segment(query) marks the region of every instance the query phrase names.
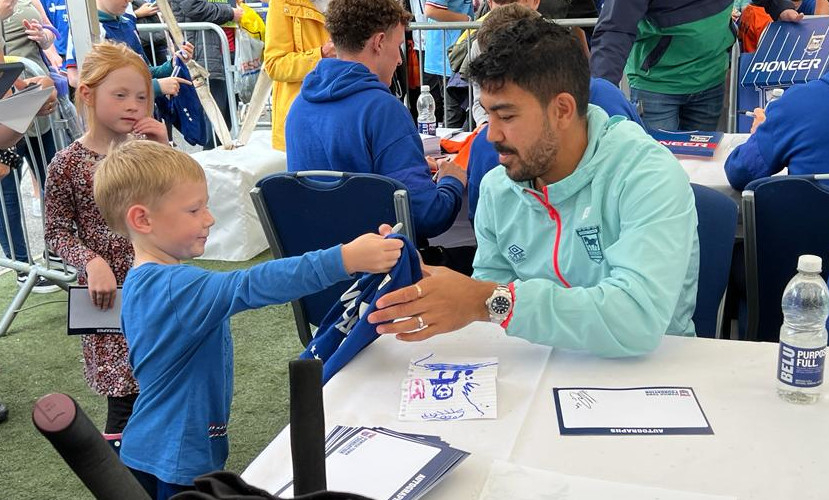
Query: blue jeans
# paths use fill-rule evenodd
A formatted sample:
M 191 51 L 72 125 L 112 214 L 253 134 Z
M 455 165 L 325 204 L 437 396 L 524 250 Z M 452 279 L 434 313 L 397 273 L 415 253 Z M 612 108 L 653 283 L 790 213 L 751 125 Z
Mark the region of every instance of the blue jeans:
M 672 131 L 690 131 L 697 130 L 712 131 L 716 130 L 724 101 L 725 87 L 724 83 L 713 88 L 693 94 L 669 95 L 631 88 L 631 101 L 635 106 L 641 105 L 642 119 L 648 129 L 660 129 Z
M 9 229 L 14 250 L 13 259 L 19 261 L 28 263 L 29 257 L 23 232 L 22 218 L 23 214 L 19 201 L 17 184 L 15 177 L 20 178 L 21 172 L 12 172 L 0 181 L 2 188 L 5 210 L 9 223 Z M 46 175 L 46 168 L 56 151 L 54 139 L 51 130 L 41 135 L 45 157 L 42 157 L 38 143 L 37 138 L 29 138 L 34 152 L 33 156 L 29 151 L 24 138 L 15 146 L 18 153 L 26 158 L 28 164 L 33 168 L 37 168 L 40 183 L 41 195 L 45 183 Z M 4 218 L 0 215 L 0 243 L 6 256 L 13 258 L 10 246 Z

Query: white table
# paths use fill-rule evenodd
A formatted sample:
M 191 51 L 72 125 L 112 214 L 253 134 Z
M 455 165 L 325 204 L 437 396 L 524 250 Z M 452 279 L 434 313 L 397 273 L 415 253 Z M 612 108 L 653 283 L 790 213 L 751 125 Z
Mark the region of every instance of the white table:
M 775 393 L 776 344 L 700 339 L 667 336 L 655 353 L 641 358 L 610 360 L 568 351 L 554 351 L 505 336 L 499 328 L 478 322 L 458 332 L 411 345 L 384 336 L 366 349 L 327 384 L 324 391 L 327 424 L 385 426 L 397 430 L 439 435 L 453 445 L 473 454 L 428 494 L 429 499 L 477 499 L 493 461 L 497 459 L 535 468 L 612 481 L 750 499 L 827 498 L 826 466 L 829 461 L 829 393 L 816 405 L 799 407 L 782 402 Z M 552 396 L 553 386 L 629 387 L 650 385 L 680 385 L 693 387 L 714 431 L 714 436 L 559 436 Z M 397 420 L 401 384 L 410 358 L 430 352 L 448 355 L 499 356 L 498 419 L 490 421 L 426 422 L 401 422 Z M 284 429 L 243 474 L 244 480 L 273 492 L 290 476 L 289 431 Z M 782 430 L 786 422 L 793 424 L 783 435 Z
M 728 195 L 739 204 L 741 200 L 741 192 L 733 189 L 728 182 L 724 169 L 725 162 L 729 155 L 735 148 L 748 140 L 751 134 L 724 134 L 720 144 L 713 157 L 708 158 L 692 156 L 678 156 L 681 165 L 690 178 L 690 182 L 706 186 Z
M 260 179 L 270 174 L 286 170 L 286 153 L 271 148 L 271 130 L 259 130 L 254 132 L 246 145 L 232 150 L 216 149 L 198 152 L 191 155 L 204 169 L 207 180 L 211 211 L 216 221 L 210 232 L 202 259 L 234 261 L 248 261 L 269 247 L 267 241 L 250 196 L 250 191 Z

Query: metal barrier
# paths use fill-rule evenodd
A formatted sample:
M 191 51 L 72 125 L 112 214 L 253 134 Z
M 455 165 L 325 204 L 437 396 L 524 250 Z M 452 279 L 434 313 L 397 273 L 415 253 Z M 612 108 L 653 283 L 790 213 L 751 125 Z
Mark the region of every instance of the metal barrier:
M 729 88 L 726 98 L 728 105 L 728 111 L 726 125 L 726 131 L 730 133 L 736 131 L 737 111 L 737 90 L 739 83 L 739 43 L 735 41 L 731 49 Z M 407 27 L 411 31 L 443 31 L 443 53 L 445 54 L 451 44 L 447 43 L 446 31 L 453 30 L 479 30 L 483 22 L 476 21 L 474 22 L 447 22 L 425 23 L 412 23 Z M 599 19 L 596 18 L 580 18 L 576 19 L 556 19 L 556 23 L 562 26 L 575 27 L 594 27 Z M 442 81 L 444 104 L 447 99 L 446 83 L 448 78 L 445 74 L 449 72 L 444 57 Z M 423 85 L 425 60 L 421 57 L 419 63 L 420 84 Z M 473 93 L 471 83 L 468 89 L 469 104 L 468 111 L 470 115 L 473 103 Z M 469 52 L 471 50 L 472 40 L 468 36 L 465 41 Z M 408 62 L 404 60 L 404 65 Z M 406 54 L 404 50 L 404 58 Z
M 9 268 L 20 274 L 27 274 L 27 278 L 0 319 L 0 336 L 5 335 L 12 322 L 38 281 L 42 277 L 66 290 L 76 278 L 76 271 L 64 264 L 58 268 L 47 257 L 44 252 L 43 264 L 34 261 L 29 229 L 23 209 L 23 200 L 20 187 L 22 173 L 20 169 L 11 169 L 8 175 L 12 175 L 15 183 L 17 200 L 20 210 L 20 222 L 27 254 L 27 261 L 18 261 L 14 248 L 14 241 L 10 227 L 11 220 L 7 211 L 5 195 L 0 188 L 0 203 L 5 231 L 11 255 L 0 257 L 0 267 Z M 48 163 L 42 139 L 42 132 L 36 120 L 32 126 L 36 135 L 37 149 L 32 144 L 32 138 L 23 135 L 31 158 L 37 158 L 37 151 L 45 167 Z M 22 63 L 30 74 L 36 76 L 47 76 L 39 65 L 28 59 L 10 56 L 6 56 L 6 61 L 17 61 Z M 59 125 L 66 122 L 59 117 L 57 109 L 47 117 L 56 140 L 60 132 Z M 41 189 L 45 180 L 41 178 L 39 170 L 35 165 L 28 165 L 33 177 Z M 45 230 L 44 225 L 45 212 L 43 204 L 43 192 L 37 201 L 41 209 L 41 230 Z M 44 239 L 44 249 L 49 249 Z M 56 142 L 56 150 L 60 145 Z
M 219 38 L 221 46 L 223 68 L 229 108 L 231 112 L 231 133 L 234 138 L 238 135 L 239 127 L 238 109 L 235 97 L 235 68 L 231 63 L 229 44 L 226 33 L 217 24 L 201 22 L 178 23 L 183 32 L 201 32 L 201 45 L 206 48 L 206 31 L 213 31 Z M 138 24 L 136 29 L 140 32 L 154 33 L 167 31 L 167 24 Z M 202 49 L 203 60 L 195 60 L 209 72 L 211 72 L 207 58 L 207 51 Z M 155 59 L 155 45 L 151 37 L 150 43 L 153 66 L 159 64 Z M 208 89 L 210 86 L 210 79 L 208 79 Z
M 452 30 L 479 30 L 483 22 L 479 21 L 471 21 L 469 22 L 446 22 L 424 23 L 412 23 L 408 25 L 408 31 L 443 31 L 442 40 L 442 54 L 446 54 L 449 47 L 455 43 L 448 44 L 446 32 Z M 597 22 L 598 18 L 578 18 L 574 19 L 559 19 L 554 21 L 559 25 L 569 27 L 594 27 Z M 447 75 L 450 71 L 446 64 L 448 60 L 444 56 L 443 61 L 443 70 L 441 75 L 444 107 L 447 100 Z M 470 82 L 467 90 L 468 104 L 468 111 L 467 122 L 471 123 L 471 118 L 473 102 L 473 88 Z M 421 87 L 424 81 L 425 65 L 424 57 L 420 57 L 419 64 L 419 78 Z M 465 40 L 467 48 L 467 53 L 471 52 L 473 40 L 468 35 Z M 404 50 L 404 67 L 409 68 L 405 58 L 406 54 Z

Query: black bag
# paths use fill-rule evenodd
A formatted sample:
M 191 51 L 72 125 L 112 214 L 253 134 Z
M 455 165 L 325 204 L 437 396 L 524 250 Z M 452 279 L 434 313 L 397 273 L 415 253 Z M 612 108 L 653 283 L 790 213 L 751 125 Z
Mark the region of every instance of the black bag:
M 272 496 L 266 491 L 247 484 L 236 474 L 226 471 L 218 471 L 197 477 L 194 482 L 195 490 L 179 493 L 173 496 L 170 500 L 257 500 L 261 499 L 278 500 L 279 497 Z M 295 500 L 372 500 L 364 496 L 348 493 L 323 491 L 294 497 Z

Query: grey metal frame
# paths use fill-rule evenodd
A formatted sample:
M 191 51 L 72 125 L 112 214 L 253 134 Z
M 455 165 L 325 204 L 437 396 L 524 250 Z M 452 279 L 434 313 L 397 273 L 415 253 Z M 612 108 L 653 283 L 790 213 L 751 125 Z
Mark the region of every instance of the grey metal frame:
M 446 35 L 446 30 L 465 30 L 469 29 L 474 30 L 480 29 L 482 21 L 470 21 L 468 22 L 447 22 L 425 23 L 412 23 L 408 25 L 407 30 L 414 31 L 434 31 L 439 30 L 443 31 L 442 38 L 442 44 L 444 54 L 448 49 Z M 598 18 L 578 18 L 574 19 L 559 19 L 554 21 L 561 26 L 576 27 L 592 27 L 596 25 Z M 448 77 L 444 76 L 447 72 L 446 61 L 444 57 L 443 66 L 442 84 L 443 90 L 443 101 L 446 102 L 447 98 L 447 85 Z M 419 61 L 419 67 L 420 85 L 423 86 L 424 70 L 425 61 L 421 57 Z M 473 99 L 473 92 L 471 83 L 468 88 L 469 114 L 468 120 L 471 119 L 471 110 Z M 472 38 L 467 37 L 465 42 L 467 45 L 467 52 L 471 51 Z M 406 51 L 403 50 L 404 64 L 408 63 L 405 59 Z M 442 119 L 445 127 L 445 115 Z
M 231 111 L 231 133 L 234 138 L 238 135 L 239 129 L 238 111 L 235 100 L 235 69 L 231 63 L 230 56 L 229 42 L 225 33 L 220 27 L 212 23 L 200 22 L 189 22 L 185 23 L 179 23 L 179 27 L 185 32 L 190 31 L 197 31 L 201 32 L 201 42 L 203 47 L 206 46 L 205 31 L 212 31 L 219 37 L 222 50 L 222 60 L 224 68 L 226 90 L 227 90 L 229 108 Z M 138 24 L 136 29 L 140 32 L 163 32 L 167 30 L 167 24 Z M 205 52 L 205 61 L 196 61 L 203 65 L 209 73 L 210 71 Z M 154 54 L 155 46 L 151 39 L 150 44 Z M 210 84 L 208 78 L 208 89 Z
M 285 256 L 281 241 L 275 230 L 269 211 L 258 187 L 254 187 L 250 193 L 256 212 L 264 231 L 274 259 L 279 259 Z M 394 199 L 395 215 L 397 223 L 403 223 L 403 227 L 400 233 L 407 237 L 410 241 L 414 241 L 413 229 L 407 190 L 399 189 L 394 192 Z M 299 300 L 294 300 L 291 304 L 299 337 L 303 346 L 307 346 L 313 336 L 310 323 L 303 306 Z M 305 171 L 295 173 L 299 177 L 317 177 L 342 178 L 344 172 L 328 171 Z
M 12 255 L 8 256 L 0 256 L 0 266 L 28 275 L 26 280 L 15 295 L 0 319 L 0 337 L 4 336 L 40 277 L 44 278 L 67 291 L 70 283 L 76 281 L 77 271 L 64 265 L 60 270 L 53 267 L 47 258 L 43 265 L 35 262 L 31 250 L 27 226 L 23 212 L 23 201 L 20 191 L 20 185 L 21 173 L 15 168 L 8 175 L 14 176 L 21 215 L 22 230 L 28 255 L 28 263 L 20 262 L 15 259 L 13 241 L 9 224 L 9 219 L 5 206 L 5 197 L 0 189 L 0 208 L 5 226 L 7 239 Z M 38 64 L 28 59 L 16 57 L 9 57 L 9 59 L 21 62 L 29 73 L 36 76 L 46 76 Z M 60 125 L 65 126 L 65 120 L 55 120 L 57 116 L 57 110 L 48 116 L 56 143 L 56 147 L 60 145 L 58 141 L 60 136 Z M 45 151 L 39 138 L 41 134 L 39 126 L 33 121 L 34 131 L 38 137 L 37 144 L 41 159 L 45 159 Z M 30 166 L 34 180 L 40 185 L 40 175 L 37 168 Z M 34 153 L 35 149 L 30 138 L 23 135 L 30 152 Z M 45 217 L 42 198 L 39 202 Z M 40 224 L 45 224 L 43 217 Z
M 757 257 L 756 236 L 756 224 L 754 198 L 754 191 L 746 190 L 742 194 L 742 212 L 744 231 L 744 247 L 746 282 L 747 319 L 746 324 L 746 340 L 756 341 L 759 323 L 759 318 L 757 311 L 759 303 Z

